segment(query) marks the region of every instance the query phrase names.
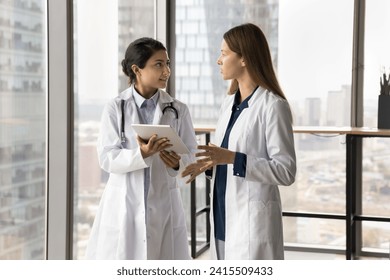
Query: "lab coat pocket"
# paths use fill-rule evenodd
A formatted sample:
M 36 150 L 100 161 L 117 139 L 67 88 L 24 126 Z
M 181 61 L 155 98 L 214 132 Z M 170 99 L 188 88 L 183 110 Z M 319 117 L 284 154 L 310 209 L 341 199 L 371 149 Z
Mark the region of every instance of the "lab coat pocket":
M 280 216 L 280 208 L 278 202 L 274 201 L 268 201 L 266 204 L 262 201 L 251 201 L 250 204 L 249 221 L 250 227 L 249 232 L 251 241 L 252 240 L 267 241 L 274 238 L 276 238 L 279 236 L 275 236 L 279 227 L 278 218 L 276 218 Z

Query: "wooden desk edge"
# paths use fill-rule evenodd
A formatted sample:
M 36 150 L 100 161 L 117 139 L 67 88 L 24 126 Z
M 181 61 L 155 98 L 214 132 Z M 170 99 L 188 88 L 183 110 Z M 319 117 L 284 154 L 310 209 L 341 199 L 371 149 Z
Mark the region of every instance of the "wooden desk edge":
M 293 129 L 294 133 L 317 134 L 338 134 L 343 135 L 347 134 L 354 135 L 380 136 L 390 136 L 390 129 L 383 129 L 364 127 L 332 127 L 322 126 L 324 127 L 318 126 L 294 126 Z M 215 127 L 195 127 L 195 133 L 211 133 L 215 132 Z

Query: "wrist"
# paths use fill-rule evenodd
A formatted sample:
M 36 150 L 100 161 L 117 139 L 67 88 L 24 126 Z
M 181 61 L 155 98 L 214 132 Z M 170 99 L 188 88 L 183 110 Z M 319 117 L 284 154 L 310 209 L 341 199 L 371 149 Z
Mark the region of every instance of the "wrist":
M 236 154 L 236 152 L 230 152 L 229 163 L 233 164 L 235 160 Z

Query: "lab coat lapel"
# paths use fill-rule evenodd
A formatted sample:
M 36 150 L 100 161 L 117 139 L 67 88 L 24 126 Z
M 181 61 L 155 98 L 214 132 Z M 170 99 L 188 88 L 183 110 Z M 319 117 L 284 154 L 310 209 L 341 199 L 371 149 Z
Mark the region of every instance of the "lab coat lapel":
M 161 122 L 163 115 L 163 110 L 167 104 L 168 103 L 170 103 L 174 101 L 172 97 L 167 93 L 165 91 L 159 90 L 159 97 L 155 112 L 153 123 L 154 124 L 161 124 Z
M 217 145 L 221 145 L 224 136 L 231 116 L 231 108 L 233 104 L 234 100 L 234 97 L 230 96 L 228 96 L 229 100 L 224 106 L 220 119 L 220 120 L 217 127 L 222 129 L 218 129 L 216 132 L 216 143 Z
M 125 99 L 124 110 L 127 115 L 128 113 L 131 121 L 131 124 L 139 124 L 140 122 L 136 103 L 133 96 L 134 86 L 132 85 L 130 89 L 131 89 L 128 93 L 127 95 L 127 91 L 122 97 L 122 99 Z M 129 118 L 126 118 L 126 115 L 125 116 L 125 120 Z

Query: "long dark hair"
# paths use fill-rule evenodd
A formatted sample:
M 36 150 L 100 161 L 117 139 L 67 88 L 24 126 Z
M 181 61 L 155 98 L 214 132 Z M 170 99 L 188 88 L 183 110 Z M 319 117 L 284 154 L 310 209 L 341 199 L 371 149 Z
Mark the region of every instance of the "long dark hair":
M 285 99 L 286 98 L 280 86 L 273 67 L 270 51 L 265 35 L 259 27 L 251 23 L 247 23 L 232 28 L 223 35 L 225 41 L 231 50 L 243 58 L 249 74 L 255 83 L 264 88 L 267 89 Z M 238 82 L 235 78 L 231 84 L 229 90 L 229 94 L 233 94 L 238 88 Z
M 136 75 L 132 69 L 132 65 L 136 65 L 142 69 L 145 67 L 146 63 L 154 53 L 160 50 L 166 50 L 165 46 L 160 42 L 152 38 L 143 37 L 131 42 L 126 51 L 125 56 L 121 63 L 124 74 L 129 77 L 129 84 L 134 83 L 136 79 Z

